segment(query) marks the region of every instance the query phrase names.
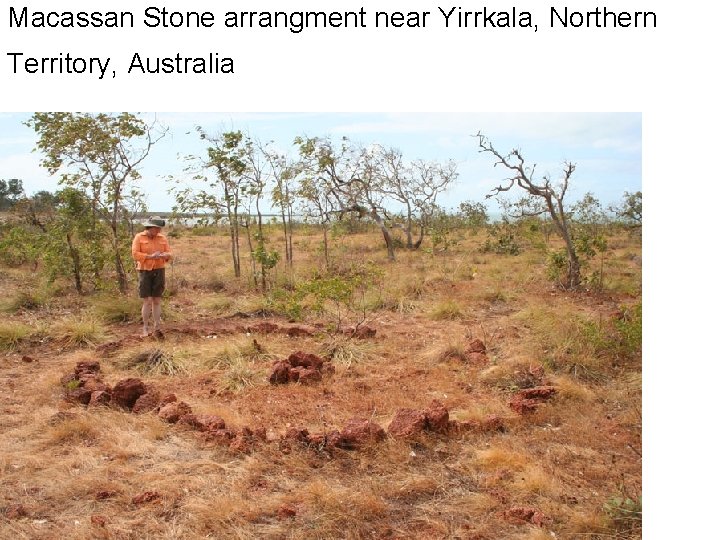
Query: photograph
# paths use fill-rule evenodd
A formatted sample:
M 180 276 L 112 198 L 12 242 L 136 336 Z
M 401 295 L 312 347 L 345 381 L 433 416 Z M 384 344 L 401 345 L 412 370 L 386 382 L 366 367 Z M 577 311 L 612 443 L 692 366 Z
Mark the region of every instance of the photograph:
M 643 438 L 642 213 L 644 112 L 139 112 L 0 112 L 0 538 L 131 539 L 296 539 L 639 540 L 642 536 Z

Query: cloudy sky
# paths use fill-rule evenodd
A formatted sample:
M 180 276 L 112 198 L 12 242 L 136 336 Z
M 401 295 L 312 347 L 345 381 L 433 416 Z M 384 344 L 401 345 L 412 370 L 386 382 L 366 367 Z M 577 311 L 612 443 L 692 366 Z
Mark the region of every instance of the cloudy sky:
M 475 134 L 481 131 L 491 139 L 498 150 L 507 151 L 519 146 L 528 163 L 537 163 L 536 174 L 560 175 L 564 160 L 578 164 L 571 185 L 570 197 L 575 200 L 590 191 L 605 204 L 620 202 L 624 191 L 641 191 L 641 113 L 291 113 L 157 113 L 141 115 L 169 128 L 169 134 L 158 143 L 142 166 L 141 188 L 146 192 L 150 210 L 169 211 L 173 205 L 165 176 L 183 176 L 180 156 L 203 153 L 203 145 L 193 128 L 200 124 L 209 134 L 241 128 L 262 141 L 273 141 L 275 146 L 293 155 L 292 139 L 297 135 L 330 136 L 338 141 L 343 135 L 361 144 L 379 143 L 401 149 L 406 159 L 453 160 L 458 164 L 459 178 L 457 184 L 439 200 L 446 207 L 456 207 L 464 200 L 484 201 L 486 194 L 504 178 L 504 171 L 494 167 L 490 155 L 478 153 Z M 22 124 L 32 113 L 0 113 L 0 178 L 21 178 L 28 194 L 41 190 L 55 191 L 58 179 L 49 175 L 39 164 L 41 156 L 33 150 L 36 140 L 34 131 Z M 493 203 L 488 203 L 492 212 L 496 208 Z

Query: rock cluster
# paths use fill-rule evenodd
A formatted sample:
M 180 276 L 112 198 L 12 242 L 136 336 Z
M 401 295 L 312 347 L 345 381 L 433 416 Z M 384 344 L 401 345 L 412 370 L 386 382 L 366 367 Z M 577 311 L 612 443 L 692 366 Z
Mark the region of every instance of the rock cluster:
M 298 382 L 302 384 L 310 384 L 321 380 L 324 373 L 330 373 L 334 370 L 333 366 L 324 359 L 314 354 L 300 351 L 291 354 L 286 360 L 278 361 L 273 364 L 269 378 L 270 384 L 286 384 L 290 382 Z

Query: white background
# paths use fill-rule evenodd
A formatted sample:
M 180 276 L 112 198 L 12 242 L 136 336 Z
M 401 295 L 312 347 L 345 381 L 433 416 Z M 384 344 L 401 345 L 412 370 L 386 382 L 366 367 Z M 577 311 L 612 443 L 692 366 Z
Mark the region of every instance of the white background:
M 718 95 L 718 10 L 716 2 L 612 1 L 604 5 L 616 11 L 653 10 L 659 16 L 657 29 L 549 29 L 549 2 L 519 1 L 516 8 L 531 10 L 540 31 L 460 28 L 445 29 L 437 6 L 453 6 L 439 2 L 378 1 L 172 2 L 172 10 L 213 10 L 219 21 L 213 30 L 143 29 L 140 16 L 146 6 L 163 4 L 151 1 L 33 2 L 30 10 L 132 10 L 136 15 L 136 29 L 9 29 L 8 5 L 22 8 L 23 4 L 5 1 L 0 28 L 3 110 L 252 111 L 639 111 L 643 113 L 644 270 L 644 532 L 646 538 L 710 538 L 717 528 L 715 500 L 710 495 L 718 483 L 717 448 L 718 328 L 717 217 Z M 311 29 L 296 36 L 285 29 L 263 30 L 224 29 L 221 22 L 225 10 L 359 10 L 432 11 L 430 28 L 380 30 L 370 27 L 363 29 Z M 135 51 L 144 56 L 205 55 L 211 51 L 235 58 L 234 76 L 151 75 L 132 78 L 123 73 Z M 74 56 L 110 57 L 119 77 L 103 81 L 89 76 L 12 74 L 10 51 L 41 57 L 70 53 Z M 556 5 L 582 11 L 598 4 L 583 1 Z M 458 2 L 466 10 L 484 9 L 484 2 Z M 509 9 L 513 4 L 487 1 L 489 10 Z

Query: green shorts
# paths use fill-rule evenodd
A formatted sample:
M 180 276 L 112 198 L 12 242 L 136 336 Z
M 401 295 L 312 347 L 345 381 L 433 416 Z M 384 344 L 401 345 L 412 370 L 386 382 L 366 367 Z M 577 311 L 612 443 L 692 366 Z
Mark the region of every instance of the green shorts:
M 161 269 L 149 270 L 139 270 L 139 294 L 140 298 L 155 297 L 162 297 L 165 287 L 165 268 L 159 268 Z

